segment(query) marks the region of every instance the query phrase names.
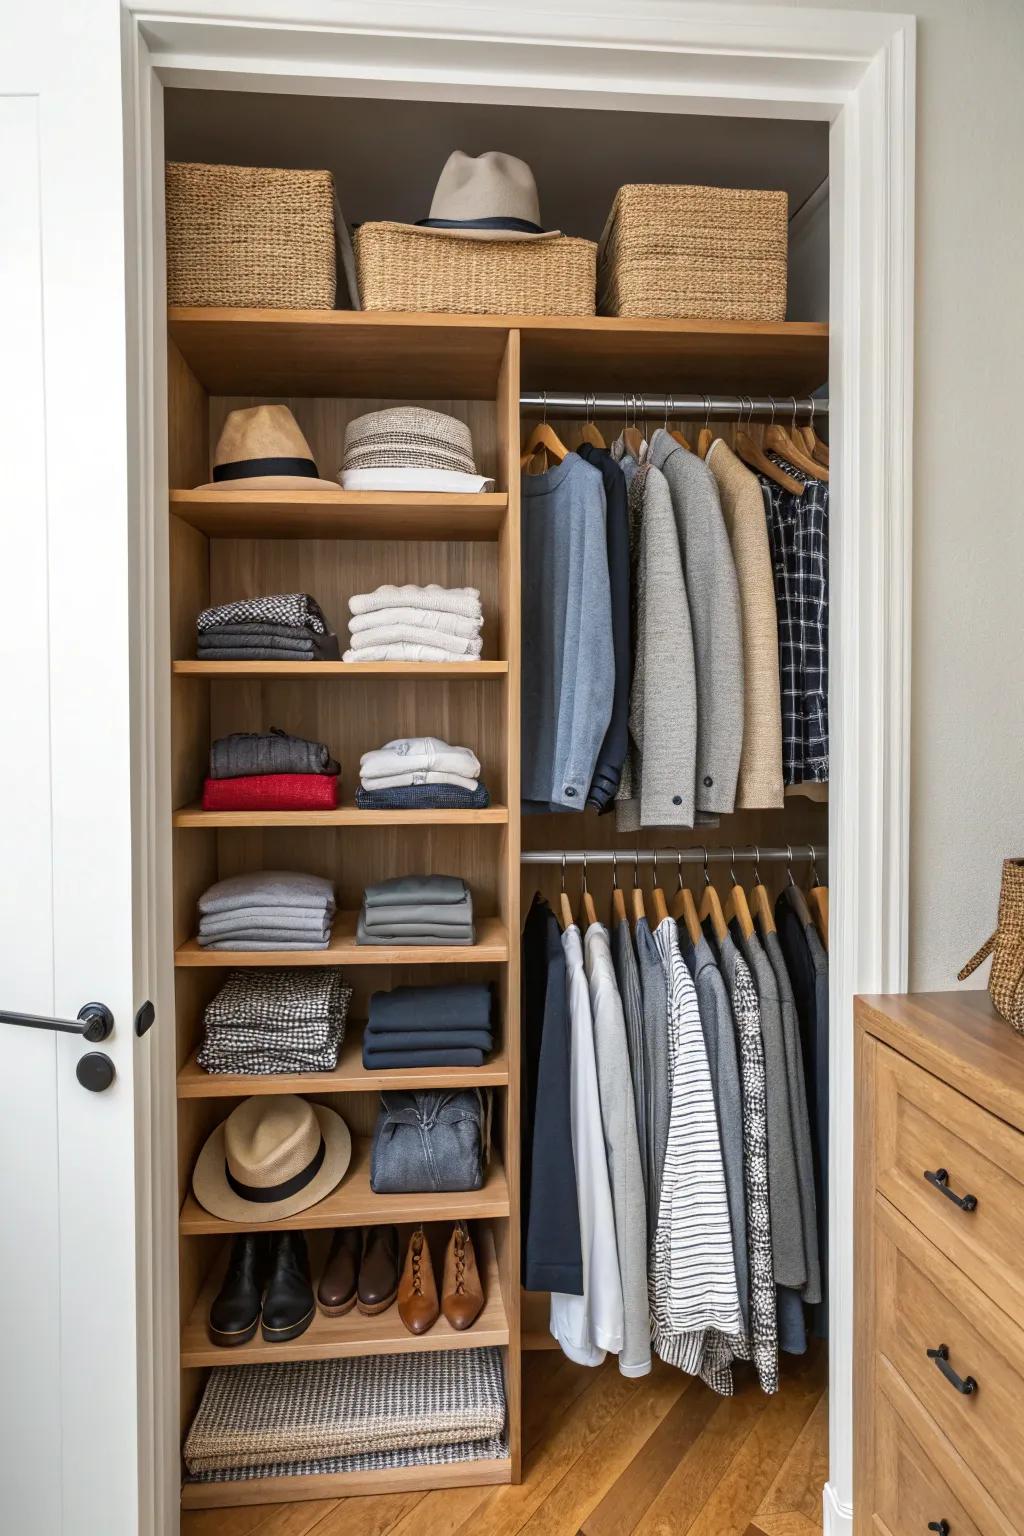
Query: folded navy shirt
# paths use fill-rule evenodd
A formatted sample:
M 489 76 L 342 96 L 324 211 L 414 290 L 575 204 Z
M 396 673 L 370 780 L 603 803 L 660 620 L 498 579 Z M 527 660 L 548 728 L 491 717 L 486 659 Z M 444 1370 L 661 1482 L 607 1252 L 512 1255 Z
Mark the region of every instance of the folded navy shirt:
M 491 987 L 482 983 L 462 983 L 436 986 L 401 986 L 389 991 L 373 993 L 369 1006 L 369 1028 L 375 1032 L 416 1030 L 441 1031 L 489 1027 L 491 1015 Z

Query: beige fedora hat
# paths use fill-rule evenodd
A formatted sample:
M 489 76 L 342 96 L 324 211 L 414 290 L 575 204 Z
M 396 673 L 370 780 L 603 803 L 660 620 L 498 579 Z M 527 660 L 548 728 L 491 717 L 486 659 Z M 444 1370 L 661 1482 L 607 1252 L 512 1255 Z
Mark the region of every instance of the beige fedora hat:
M 192 1184 L 196 1200 L 213 1215 L 239 1223 L 263 1223 L 297 1214 L 322 1200 L 339 1182 L 350 1164 L 352 1135 L 337 1112 L 294 1095 L 251 1097 L 236 1107 L 205 1142 L 194 1169 Z
M 545 230 L 541 227 L 538 192 L 532 170 L 526 162 L 502 152 L 489 151 L 474 158 L 457 149 L 450 156 L 439 177 L 428 219 L 398 227 L 433 235 L 488 241 L 538 240 L 555 238 L 561 233 L 557 230 Z
M 205 490 L 305 489 L 339 491 L 339 484 L 319 478 L 311 450 L 290 409 L 281 403 L 231 411 L 224 422 L 214 456 L 213 481 L 196 489 Z

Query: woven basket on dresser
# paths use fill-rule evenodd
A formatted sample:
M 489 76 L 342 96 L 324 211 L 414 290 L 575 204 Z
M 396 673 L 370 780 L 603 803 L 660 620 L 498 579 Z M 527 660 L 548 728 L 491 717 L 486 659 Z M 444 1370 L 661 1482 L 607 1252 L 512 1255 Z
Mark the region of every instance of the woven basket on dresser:
M 594 315 L 595 309 L 596 244 L 576 237 L 559 237 L 548 240 L 487 241 L 418 233 L 382 221 L 360 225 L 353 238 L 362 305 L 365 310 L 497 314 Z
M 329 171 L 304 171 L 170 162 L 166 168 L 167 298 L 171 305 L 297 309 L 329 309 L 335 307 L 336 263 L 333 179 Z
M 695 186 L 629 184 L 619 189 L 603 234 L 599 253 L 598 306 L 600 313 L 635 318 L 676 318 L 781 321 L 785 319 L 787 272 L 787 194 L 783 191 L 734 190 Z

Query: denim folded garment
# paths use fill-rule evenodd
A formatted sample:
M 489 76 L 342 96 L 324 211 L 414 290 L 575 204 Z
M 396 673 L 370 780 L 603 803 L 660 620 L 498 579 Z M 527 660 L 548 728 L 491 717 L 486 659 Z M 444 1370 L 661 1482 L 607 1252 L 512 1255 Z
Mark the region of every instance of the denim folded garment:
M 356 789 L 355 800 L 357 808 L 367 810 L 423 809 L 428 810 L 459 809 L 483 809 L 490 805 L 489 792 L 481 782 L 474 791 L 448 784 L 418 783 L 390 789 L 378 789 L 370 790 L 360 787 Z
M 472 1029 L 491 1028 L 492 994 L 489 984 L 468 982 L 433 986 L 404 986 L 371 994 L 368 1029 L 376 1034 L 419 1030 L 434 1032 L 450 1029 Z

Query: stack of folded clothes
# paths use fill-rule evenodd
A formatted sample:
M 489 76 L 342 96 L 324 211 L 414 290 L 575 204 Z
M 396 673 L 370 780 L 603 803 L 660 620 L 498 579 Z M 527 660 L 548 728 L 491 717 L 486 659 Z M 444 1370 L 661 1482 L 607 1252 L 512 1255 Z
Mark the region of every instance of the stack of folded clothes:
M 378 1470 L 507 1456 L 505 1395 L 501 1351 L 486 1348 L 244 1365 L 211 1370 L 184 1447 L 185 1466 L 192 1481 L 230 1481 L 276 1476 Z
M 368 1069 L 480 1066 L 493 1046 L 491 1027 L 491 989 L 487 984 L 469 983 L 420 987 L 406 986 L 371 995 L 368 1021 L 363 1040 L 363 1065 Z
M 331 630 L 317 602 L 308 594 L 290 593 L 227 602 L 204 610 L 197 618 L 197 655 L 200 660 L 307 661 L 339 660 L 338 637 Z
M 443 662 L 479 660 L 482 652 L 481 630 L 483 619 L 478 588 L 447 589 L 435 584 L 426 585 L 382 586 L 370 593 L 350 597 L 349 648 L 344 655 L 345 662 L 401 660 Z
M 345 491 L 406 491 L 476 493 L 493 491 L 494 479 L 477 475 L 470 428 L 461 420 L 424 407 L 402 405 L 373 412 L 351 420 L 346 427 L 343 465 L 338 477 Z
M 211 745 L 209 774 L 204 783 L 202 802 L 204 809 L 224 811 L 333 809 L 337 802 L 337 786 L 340 767 L 324 744 L 289 735 L 275 727 L 266 733 L 235 733 L 217 740 Z
M 211 950 L 266 951 L 327 949 L 336 906 L 332 882 L 320 876 L 284 871 L 262 871 L 227 878 L 212 885 L 199 900 L 198 945 Z
M 204 1011 L 204 1039 L 196 1061 L 206 1072 L 261 1075 L 334 1070 L 343 1040 L 352 991 L 338 968 L 314 968 L 270 970 L 233 970 Z
M 461 878 L 437 875 L 411 875 L 389 879 L 366 888 L 357 927 L 357 944 L 386 946 L 409 945 L 472 945 L 475 941 L 472 900 L 469 889 Z
M 362 755 L 360 762 L 361 787 L 356 792 L 356 806 L 362 809 L 481 809 L 491 804 L 488 790 L 479 780 L 480 764 L 474 753 L 466 747 L 450 745 L 437 737 L 396 739 L 375 750 Z

